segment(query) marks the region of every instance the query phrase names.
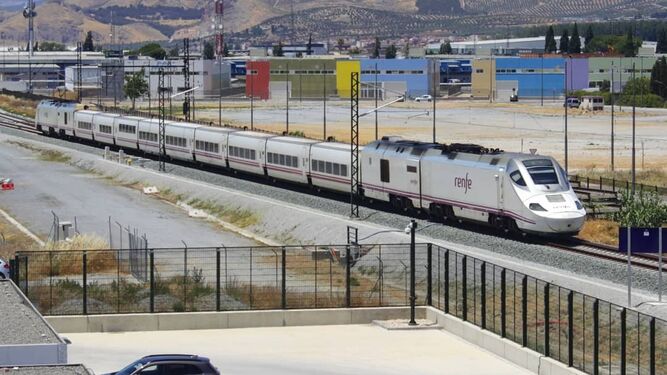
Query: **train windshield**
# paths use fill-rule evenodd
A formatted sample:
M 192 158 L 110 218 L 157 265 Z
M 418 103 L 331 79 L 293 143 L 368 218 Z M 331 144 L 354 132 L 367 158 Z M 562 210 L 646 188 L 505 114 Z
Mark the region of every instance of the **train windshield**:
M 558 176 L 553 164 L 551 160 L 545 159 L 537 159 L 531 160 L 522 161 L 533 181 L 537 185 L 546 185 L 559 184 Z

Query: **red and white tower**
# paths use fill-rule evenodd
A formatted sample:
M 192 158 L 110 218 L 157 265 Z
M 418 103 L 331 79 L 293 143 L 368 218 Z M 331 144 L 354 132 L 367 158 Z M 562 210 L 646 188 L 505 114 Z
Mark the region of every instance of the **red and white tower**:
M 224 0 L 215 0 L 214 18 L 213 29 L 215 36 L 215 54 L 218 59 L 224 58 L 224 39 L 223 35 L 224 29 L 223 25 L 224 7 Z

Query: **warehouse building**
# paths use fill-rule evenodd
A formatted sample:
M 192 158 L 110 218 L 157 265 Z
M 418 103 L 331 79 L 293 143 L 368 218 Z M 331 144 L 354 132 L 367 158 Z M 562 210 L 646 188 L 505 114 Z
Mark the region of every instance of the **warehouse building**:
M 634 73 L 636 78 L 644 77 L 650 79 L 652 69 L 658 58 L 654 56 L 641 56 L 633 58 L 617 57 L 593 57 L 588 59 L 588 87 L 594 88 L 603 86 L 604 81 L 613 82 L 614 92 L 620 92 L 627 82 L 633 78 L 633 63 L 634 65 Z
M 509 101 L 510 96 L 515 93 L 522 98 L 555 98 L 562 95 L 565 85 L 564 81 L 565 65 L 564 59 L 559 57 L 551 58 L 499 58 L 495 59 L 495 76 L 494 95 L 498 101 Z M 585 75 L 586 70 L 582 70 Z M 574 82 L 570 78 L 569 82 Z
M 335 60 L 331 58 L 316 58 L 302 59 L 275 58 L 267 60 L 269 65 L 269 96 L 273 99 L 285 98 L 286 95 L 290 98 L 309 99 L 319 99 L 336 95 L 336 70 L 337 64 Z M 251 62 L 250 66 L 255 66 Z M 246 82 L 246 87 L 250 82 Z
M 361 77 L 360 98 L 374 98 L 375 87 L 381 99 L 407 95 L 410 99 L 427 94 L 433 94 L 433 86 L 436 85 L 436 90 L 438 89 L 440 65 L 437 61 L 424 59 L 360 59 Z

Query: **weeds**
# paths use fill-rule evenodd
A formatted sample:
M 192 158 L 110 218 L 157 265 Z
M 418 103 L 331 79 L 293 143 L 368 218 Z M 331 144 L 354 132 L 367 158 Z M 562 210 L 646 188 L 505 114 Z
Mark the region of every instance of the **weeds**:
M 240 208 L 228 208 L 218 204 L 211 200 L 190 199 L 187 204 L 195 208 L 203 210 L 224 221 L 235 225 L 239 227 L 244 228 L 257 224 L 259 221 L 259 217 L 253 212 L 249 210 Z

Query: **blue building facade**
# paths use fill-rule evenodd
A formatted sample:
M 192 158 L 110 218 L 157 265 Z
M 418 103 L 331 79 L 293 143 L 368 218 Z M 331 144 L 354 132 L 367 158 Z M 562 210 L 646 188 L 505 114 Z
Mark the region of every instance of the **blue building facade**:
M 440 82 L 443 83 L 453 82 L 458 83 L 471 83 L 472 69 L 472 61 L 469 59 L 448 59 L 444 60 L 440 60 Z
M 556 98 L 563 94 L 564 88 L 564 84 L 565 62 L 563 58 L 495 58 L 496 74 L 496 83 L 500 91 L 504 87 L 516 87 L 519 97 L 543 98 Z
M 438 64 L 426 59 L 361 59 L 361 98 L 372 98 L 374 94 L 373 86 L 377 80 L 380 91 L 380 95 L 384 98 L 406 94 L 410 98 L 414 98 L 421 95 L 432 94 L 433 84 L 439 82 L 438 74 L 440 70 Z

